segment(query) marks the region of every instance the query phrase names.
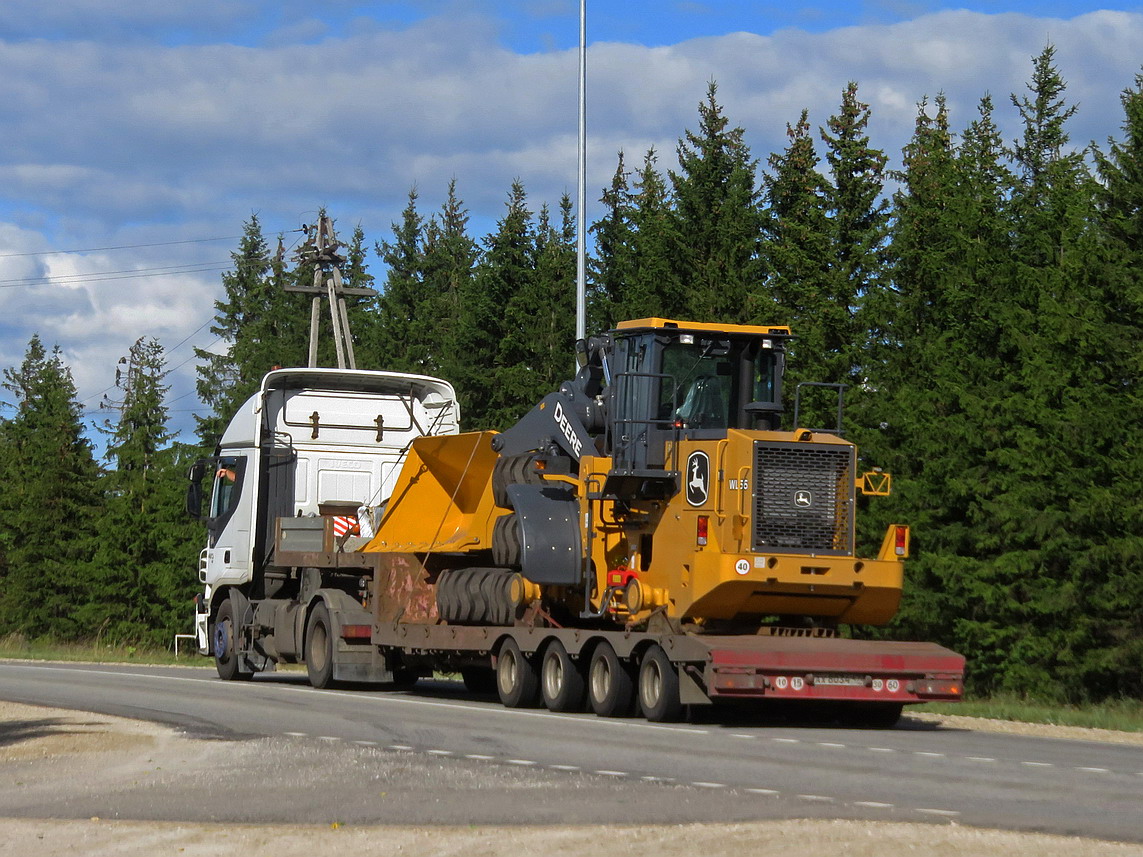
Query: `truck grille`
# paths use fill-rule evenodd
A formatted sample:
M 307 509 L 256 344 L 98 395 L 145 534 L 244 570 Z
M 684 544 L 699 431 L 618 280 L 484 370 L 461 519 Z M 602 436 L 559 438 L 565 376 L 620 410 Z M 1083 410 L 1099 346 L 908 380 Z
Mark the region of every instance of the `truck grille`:
M 853 547 L 853 514 L 855 487 L 855 451 L 853 447 L 799 442 L 773 443 L 758 441 L 754 443 L 753 550 L 761 552 L 812 553 L 830 555 L 850 555 Z

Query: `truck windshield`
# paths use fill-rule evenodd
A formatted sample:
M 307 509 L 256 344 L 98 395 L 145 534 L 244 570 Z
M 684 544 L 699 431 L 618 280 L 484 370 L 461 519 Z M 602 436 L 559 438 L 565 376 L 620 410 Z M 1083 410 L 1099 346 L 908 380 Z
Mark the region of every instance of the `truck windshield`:
M 664 345 L 661 371 L 667 378 L 660 387 L 659 418 L 681 421 L 683 427 L 697 429 L 725 429 L 733 427 L 749 428 L 743 407 L 750 401 L 773 402 L 776 388 L 775 361 L 773 351 L 761 348 L 758 340 L 697 339 L 691 343 L 674 341 Z

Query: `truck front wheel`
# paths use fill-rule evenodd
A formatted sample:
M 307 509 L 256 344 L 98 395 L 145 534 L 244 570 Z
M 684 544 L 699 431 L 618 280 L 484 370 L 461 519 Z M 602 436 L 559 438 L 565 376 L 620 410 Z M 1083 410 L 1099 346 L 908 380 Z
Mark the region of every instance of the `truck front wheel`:
M 211 639 L 216 669 L 220 678 L 227 681 L 252 679 L 253 671 L 244 671 L 240 669 L 240 656 L 237 650 L 236 642 L 239 638 L 232 599 L 228 598 L 219 606 L 215 619 Z
M 309 682 L 314 688 L 329 688 L 333 682 L 334 640 L 329 612 L 325 603 L 318 603 L 314 608 L 307 623 L 305 643 L 305 657 Z

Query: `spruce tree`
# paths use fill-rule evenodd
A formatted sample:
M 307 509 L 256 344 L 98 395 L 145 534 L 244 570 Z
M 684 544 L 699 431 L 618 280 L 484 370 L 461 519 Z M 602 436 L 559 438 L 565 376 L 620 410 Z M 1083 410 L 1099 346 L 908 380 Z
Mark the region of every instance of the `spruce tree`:
M 215 302 L 216 316 L 210 331 L 221 339 L 226 350 L 220 354 L 196 347 L 195 354 L 199 361 L 197 389 L 200 400 L 211 410 L 207 417 L 196 417 L 197 432 L 204 445 L 214 446 L 238 406 L 257 390 L 264 374 L 276 366 L 305 366 L 308 360 L 309 296 L 285 291 L 286 282 L 312 283 L 312 270 L 304 267 L 288 273 L 280 256 L 271 257 L 257 215 L 252 215 L 245 225 L 239 248 L 232 255 L 234 269 L 222 275 L 224 298 Z
M 699 105 L 699 131 L 687 131 L 678 145 L 679 172 L 670 172 L 673 204 L 671 243 L 676 278 L 685 288 L 687 316 L 694 321 L 745 322 L 751 315 L 751 300 L 762 291 L 763 273 L 759 253 L 762 218 L 756 181 L 756 165 L 743 139 L 744 129 L 730 126 L 717 99 L 717 84 L 709 83 L 706 100 Z
M 431 324 L 430 311 L 426 305 L 424 277 L 424 222 L 417 209 L 418 192 L 415 187 L 409 191 L 407 203 L 400 222 L 392 224 L 394 240 L 379 243 L 375 249 L 388 268 L 384 288 L 378 299 L 377 339 L 370 341 L 369 349 L 377 358 L 377 368 L 426 374 L 431 358 L 431 343 L 424 337 Z
M 623 300 L 636 274 L 633 245 L 635 237 L 632 198 L 623 150 L 618 153 L 617 167 L 609 187 L 605 189 L 600 200 L 605 210 L 604 216 L 589 228 L 595 236 L 596 259 L 589 260 L 588 307 L 589 331 L 610 330 L 621 318 Z
M 798 381 L 826 381 L 844 377 L 849 367 L 838 360 L 839 332 L 846 329 L 851 308 L 834 300 L 831 268 L 833 249 L 825 199 L 826 182 L 820 171 L 806 109 L 795 125 L 787 125 L 788 146 L 782 153 L 772 154 L 768 160 L 770 171 L 763 176 L 765 206 L 762 252 L 768 274 L 767 289 L 770 299 L 760 295 L 755 301 L 753 321 L 760 324 L 790 324 L 796 339 L 791 343 L 785 393 L 790 406 Z
M 495 232 L 484 239 L 485 248 L 472 280 L 459 297 L 461 305 L 457 335 L 457 353 L 466 360 L 457 375 L 458 393 L 466 423 L 474 428 L 504 428 L 524 413 L 528 405 L 510 385 L 504 383 L 505 357 L 516 349 L 516 340 L 528 336 L 529 330 L 508 325 L 506 311 L 514 295 L 531 292 L 535 276 L 535 229 L 524 186 L 517 180 L 512 184 L 502 217 Z
M 468 360 L 458 346 L 458 338 L 461 334 L 462 296 L 470 291 L 479 252 L 476 244 L 468 234 L 468 213 L 456 192 L 456 183 L 455 179 L 449 181 L 447 197 L 439 212 L 430 218 L 425 230 L 423 258 L 423 283 L 427 298 L 419 305 L 424 317 L 423 334 L 428 345 L 429 356 L 426 369 L 452 383 Z
M 887 159 L 883 152 L 873 147 L 867 132 L 870 113 L 869 106 L 858 98 L 858 85 L 850 81 L 843 91 L 839 110 L 821 131 L 821 138 L 825 145 L 829 174 L 824 194 L 832 248 L 828 299 L 837 307 L 825 323 L 822 337 L 833 375 L 818 380 L 854 384 L 859 390 L 871 369 L 868 349 L 873 338 L 868 332 L 875 330 L 878 295 L 886 286 L 884 247 L 887 236 L 888 204 L 882 197 Z
M 177 478 L 180 493 L 186 489 L 183 473 L 172 473 L 168 447 L 172 437 L 167 427 L 166 391 L 163 350 L 157 340 L 140 338 L 131 349 L 118 383 L 123 395 L 117 421 L 108 424 L 107 460 L 113 467 L 104 478 L 105 513 L 94 564 L 96 587 L 101 596 L 85 605 L 78 613 L 86 628 L 100 628 L 104 638 L 122 642 L 147 641 L 158 644 L 168 644 L 171 635 L 188 625 L 191 612 L 190 601 L 194 591 L 194 558 L 202 532 L 184 513 L 179 497 L 171 496 L 172 475 Z
M 92 587 L 92 557 L 100 508 L 98 483 L 99 471 L 81 423 L 82 412 L 69 368 L 65 364 L 58 347 L 48 354 L 38 336 L 32 336 L 21 367 L 5 370 L 3 387 L 9 394 L 16 414 L 0 422 L 0 443 L 5 489 L 0 495 L 0 551 L 3 555 L 4 585 L 0 597 L 0 628 L 32 637 L 47 635 L 62 639 L 77 638 L 87 631 L 76 618 L 77 607 L 103 595 Z

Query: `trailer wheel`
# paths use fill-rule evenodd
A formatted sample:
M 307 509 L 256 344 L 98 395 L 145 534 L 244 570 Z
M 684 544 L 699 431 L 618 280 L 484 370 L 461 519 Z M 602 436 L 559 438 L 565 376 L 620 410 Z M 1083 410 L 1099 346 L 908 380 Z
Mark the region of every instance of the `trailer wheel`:
M 634 684 L 631 674 L 608 642 L 603 641 L 596 648 L 592 655 L 588 673 L 588 697 L 592 709 L 597 715 L 607 717 L 630 716 L 634 701 Z
M 655 644 L 645 652 L 641 662 L 638 686 L 638 699 L 641 712 L 646 719 L 653 722 L 673 722 L 679 720 L 683 710 L 680 698 L 678 673 L 663 649 Z
M 559 639 L 553 639 L 545 648 L 541 662 L 540 681 L 543 702 L 547 709 L 554 712 L 576 712 L 583 711 L 586 687 L 585 679 Z
M 240 656 L 237 650 L 236 641 L 238 637 L 232 599 L 228 598 L 219 607 L 211 636 L 216 669 L 220 678 L 227 681 L 252 679 L 254 673 L 240 670 Z
M 497 657 L 496 674 L 497 689 L 501 703 L 508 708 L 526 708 L 535 707 L 539 696 L 539 679 L 534 664 L 525 657 L 515 640 L 508 638 L 502 646 Z
M 315 606 L 308 620 L 305 641 L 305 657 L 309 682 L 314 688 L 327 688 L 333 685 L 334 640 L 328 608 L 322 601 Z

